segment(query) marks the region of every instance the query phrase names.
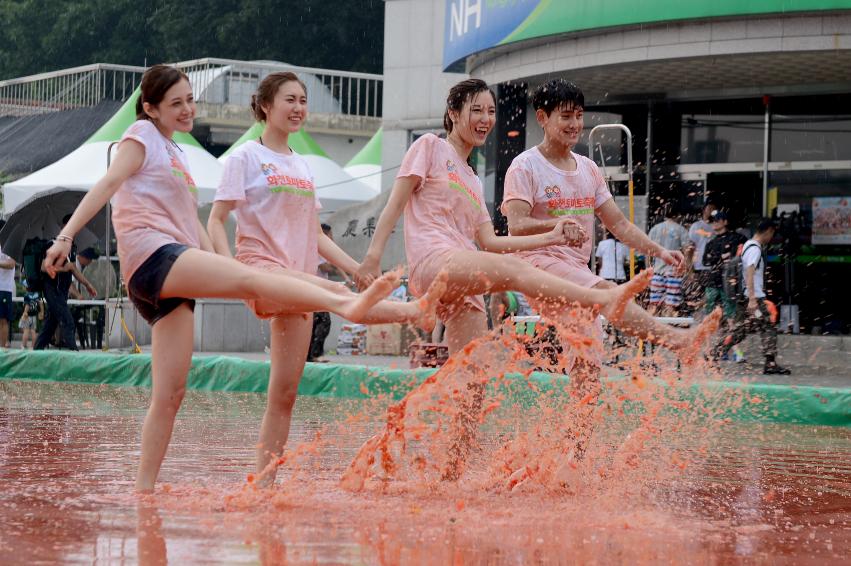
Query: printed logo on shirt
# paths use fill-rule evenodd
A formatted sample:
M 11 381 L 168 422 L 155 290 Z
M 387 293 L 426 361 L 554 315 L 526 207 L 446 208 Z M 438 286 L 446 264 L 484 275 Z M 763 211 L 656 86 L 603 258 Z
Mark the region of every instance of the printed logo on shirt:
M 544 193 L 547 200 L 548 214 L 556 217 L 561 216 L 588 215 L 594 213 L 594 204 L 595 200 L 593 197 L 579 198 L 562 198 L 561 189 L 557 186 L 544 186 Z
M 173 146 L 170 142 L 165 145 L 169 157 L 172 175 L 175 177 L 183 179 L 189 191 L 195 194 L 198 192 L 196 184 L 194 180 L 178 158 Z
M 300 196 L 314 198 L 314 185 L 312 181 L 308 179 L 304 179 L 282 174 L 274 163 L 260 163 L 261 170 L 266 179 L 270 192 L 275 193 L 279 193 L 283 192 Z
M 473 205 L 477 210 L 481 210 L 482 206 L 481 200 L 477 193 L 468 187 L 457 172 L 457 167 L 451 160 L 447 160 L 447 167 L 449 182 L 449 188 L 458 192 L 465 196 Z

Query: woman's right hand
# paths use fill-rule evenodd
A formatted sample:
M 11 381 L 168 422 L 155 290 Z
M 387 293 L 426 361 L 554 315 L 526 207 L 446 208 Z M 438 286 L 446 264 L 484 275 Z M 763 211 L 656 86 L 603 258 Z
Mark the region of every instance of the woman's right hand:
M 381 275 L 380 266 L 380 262 L 366 257 L 360 265 L 357 271 L 353 274 L 355 282 L 360 290 L 367 288 L 371 283 Z
M 71 241 L 61 240 L 55 240 L 46 253 L 45 259 L 42 265 L 42 270 L 48 274 L 51 278 L 55 278 L 58 268 L 62 267 L 68 260 L 72 245 Z

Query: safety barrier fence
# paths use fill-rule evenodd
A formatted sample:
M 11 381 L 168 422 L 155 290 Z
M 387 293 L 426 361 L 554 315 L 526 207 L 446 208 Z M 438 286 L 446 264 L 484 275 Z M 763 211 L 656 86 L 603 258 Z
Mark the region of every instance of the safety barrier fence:
M 212 106 L 207 111 L 216 114 L 215 107 L 233 104 L 245 107 L 262 79 L 272 72 L 289 71 L 296 73 L 308 86 L 312 112 L 323 112 L 366 117 L 381 117 L 383 79 L 381 75 L 295 66 L 272 62 L 251 62 L 225 59 L 205 58 L 173 64 L 190 76 L 198 102 Z M 0 81 L 0 116 L 26 116 L 78 108 L 92 107 L 105 100 L 124 102 L 132 94 L 140 82 L 145 67 L 99 63 Z
M 708 404 L 722 401 L 717 417 L 737 420 L 851 427 L 851 389 L 726 381 L 707 381 L 689 385 L 660 384 L 669 399 Z M 129 355 L 125 354 L 6 350 L 0 354 L 0 388 L 4 380 L 32 380 L 73 383 L 104 384 L 119 386 L 150 387 L 151 359 L 147 354 Z M 357 399 L 381 395 L 398 400 L 436 370 L 406 370 L 358 366 L 308 363 L 299 386 L 299 395 Z M 268 389 L 269 363 L 223 356 L 193 357 L 187 385 L 190 390 L 263 393 Z M 508 375 L 502 382 L 507 389 L 506 402 L 532 403 L 543 393 L 564 391 L 570 377 L 557 374 L 533 373 L 529 378 L 519 375 Z M 606 380 L 627 390 L 637 387 L 628 376 L 611 376 Z M 737 395 L 743 402 L 724 406 L 723 400 Z M 629 410 L 642 411 L 641 403 L 635 400 Z

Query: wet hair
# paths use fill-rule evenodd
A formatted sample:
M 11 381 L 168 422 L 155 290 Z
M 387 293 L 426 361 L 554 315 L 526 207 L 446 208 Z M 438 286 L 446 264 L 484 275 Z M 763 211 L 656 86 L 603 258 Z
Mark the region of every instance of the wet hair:
M 444 128 L 448 135 L 453 129 L 453 124 L 450 115 L 450 111 L 461 112 L 465 102 L 472 101 L 478 93 L 489 92 L 496 102 L 496 97 L 485 81 L 478 79 L 468 79 L 455 84 L 450 90 L 446 100 L 446 110 L 444 116 Z
M 268 75 L 262 80 L 256 92 L 252 95 L 250 105 L 253 115 L 258 122 L 264 122 L 267 118 L 266 113 L 261 106 L 271 107 L 280 87 L 289 82 L 297 81 L 307 95 L 307 89 L 305 83 L 299 79 L 297 75 L 291 72 L 276 72 Z
M 565 107 L 570 108 L 584 108 L 584 95 L 581 89 L 575 84 L 564 79 L 556 78 L 549 81 L 536 88 L 531 97 L 532 106 L 536 110 L 543 110 L 548 116 L 555 110 Z
M 756 233 L 764 233 L 772 229 L 776 230 L 777 226 L 776 222 L 770 218 L 762 218 L 758 224 L 756 229 Z
M 145 113 L 143 104 L 147 103 L 153 106 L 160 104 L 164 98 L 167 91 L 174 85 L 183 79 L 189 81 L 188 76 L 183 72 L 173 67 L 166 65 L 159 64 L 151 67 L 143 74 L 140 86 L 140 95 L 136 103 L 136 120 L 147 119 L 151 118 Z

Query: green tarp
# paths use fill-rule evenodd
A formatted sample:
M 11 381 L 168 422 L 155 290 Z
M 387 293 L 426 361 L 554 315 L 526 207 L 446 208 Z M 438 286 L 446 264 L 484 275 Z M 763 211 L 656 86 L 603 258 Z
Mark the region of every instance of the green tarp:
M 745 401 L 736 409 L 730 409 L 720 415 L 743 420 L 851 427 L 851 389 L 733 382 L 720 381 L 665 391 L 668 397 L 679 400 L 709 399 L 715 400 L 737 396 Z M 150 387 L 150 355 L 7 350 L 0 354 L 0 379 L 14 379 Z M 354 399 L 380 395 L 399 400 L 415 384 L 432 374 L 434 370 L 410 370 L 327 364 L 307 364 L 299 389 L 299 394 Z M 230 357 L 217 356 L 213 357 L 193 357 L 187 388 L 205 391 L 265 392 L 269 382 L 269 362 L 253 361 Z M 540 393 L 532 392 L 525 379 L 518 375 L 509 375 L 504 381 L 509 401 L 531 403 Z M 534 373 L 530 378 L 538 391 L 563 390 L 566 376 Z M 626 390 L 630 387 L 629 380 L 622 377 L 608 378 Z

